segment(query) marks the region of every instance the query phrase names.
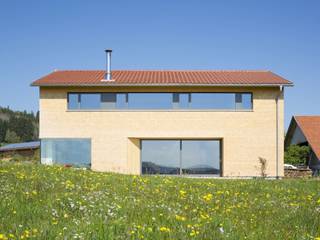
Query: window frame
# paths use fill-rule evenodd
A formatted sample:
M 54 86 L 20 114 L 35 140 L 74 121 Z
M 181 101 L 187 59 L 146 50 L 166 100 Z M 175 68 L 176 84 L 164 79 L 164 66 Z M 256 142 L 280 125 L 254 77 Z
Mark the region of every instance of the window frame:
M 247 91 L 229 91 L 215 92 L 209 91 L 211 92 L 187 91 L 179 92 L 175 91 L 165 92 L 166 91 L 156 92 L 149 91 L 139 92 L 135 91 L 131 92 L 128 91 L 124 92 L 122 91 L 118 92 L 78 92 L 80 91 L 73 92 L 69 91 L 71 92 L 67 92 L 67 107 L 66 105 L 67 112 L 254 112 L 254 93 Z M 128 108 L 129 104 L 129 93 L 168 93 L 172 94 L 172 108 L 166 109 L 159 109 L 155 108 L 155 109 L 150 108 L 146 109 L 132 109 Z M 100 100 L 103 93 L 107 93 L 124 94 L 126 95 L 126 102 L 127 108 L 99 109 L 80 109 L 81 103 L 81 94 L 100 94 Z M 235 94 L 234 108 L 230 109 L 196 109 L 190 108 L 192 101 L 191 93 L 200 93 Z M 249 94 L 251 98 L 251 109 L 246 109 L 236 108 L 236 94 Z M 189 94 L 188 105 L 189 108 L 174 108 L 173 105 L 174 104 L 173 99 L 173 94 L 181 94 Z M 78 109 L 69 109 L 69 94 L 78 94 Z

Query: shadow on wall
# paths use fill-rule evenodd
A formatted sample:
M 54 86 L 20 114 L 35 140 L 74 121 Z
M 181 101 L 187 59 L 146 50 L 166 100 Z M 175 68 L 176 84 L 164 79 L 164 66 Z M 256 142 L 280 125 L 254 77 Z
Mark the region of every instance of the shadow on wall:
M 267 177 L 267 172 L 266 174 L 267 168 L 267 159 L 263 158 L 264 157 L 259 157 L 258 159 L 259 165 L 257 166 L 256 167 L 257 170 L 259 170 L 260 176 L 264 178 Z

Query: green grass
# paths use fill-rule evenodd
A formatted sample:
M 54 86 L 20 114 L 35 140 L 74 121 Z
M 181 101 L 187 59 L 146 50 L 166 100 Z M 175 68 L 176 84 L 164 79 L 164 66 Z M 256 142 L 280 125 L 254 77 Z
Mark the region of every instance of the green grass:
M 97 173 L 89 171 L 29 164 L 0 163 L 0 239 L 135 239 L 276 239 L 315 239 L 320 236 L 320 181 L 315 179 L 257 180 L 192 179 L 175 177 L 139 177 L 113 174 Z

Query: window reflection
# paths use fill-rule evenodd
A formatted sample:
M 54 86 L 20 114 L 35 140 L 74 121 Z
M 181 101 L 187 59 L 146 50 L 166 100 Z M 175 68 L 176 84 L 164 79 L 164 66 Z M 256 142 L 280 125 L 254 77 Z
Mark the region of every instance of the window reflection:
M 141 145 L 142 153 L 141 151 L 142 163 L 142 174 L 179 174 L 180 168 L 180 142 L 175 140 L 145 140 L 141 142 L 142 146 Z
M 100 109 L 100 103 L 101 101 L 100 96 L 101 96 L 100 94 L 90 93 L 80 94 L 80 108 L 83 109 Z
M 172 108 L 172 94 L 170 93 L 129 93 L 128 96 L 128 107 L 131 109 L 168 109 Z
M 91 162 L 91 143 L 89 139 L 41 139 L 41 162 L 45 164 L 68 164 L 76 166 L 86 166 L 84 167 L 90 166 Z
M 69 94 L 68 99 L 68 109 L 77 109 L 79 108 L 78 95 L 79 94 Z
M 104 109 L 144 109 L 148 110 L 167 109 L 192 109 L 215 110 L 230 110 L 235 111 L 240 110 L 248 110 L 252 109 L 252 93 L 68 93 L 68 109 L 91 109 L 95 110 Z
M 116 99 L 116 108 L 119 109 L 123 109 L 127 108 L 127 94 L 125 93 L 118 93 Z
M 142 171 L 143 174 L 215 174 L 220 174 L 220 140 L 141 140 L 141 147 Z
M 114 93 L 102 93 L 101 96 L 101 108 L 104 109 L 115 109 L 116 107 L 116 94 Z
M 235 109 L 235 94 L 233 93 L 191 93 L 191 108 L 196 109 Z
M 204 140 L 197 141 L 193 140 L 183 140 L 182 143 L 182 174 L 220 174 L 220 146 L 219 141 L 213 141 L 215 140 L 210 141 Z

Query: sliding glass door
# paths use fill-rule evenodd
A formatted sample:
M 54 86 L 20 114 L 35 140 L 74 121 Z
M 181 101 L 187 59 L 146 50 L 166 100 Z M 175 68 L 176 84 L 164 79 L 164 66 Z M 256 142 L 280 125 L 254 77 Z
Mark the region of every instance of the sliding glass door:
M 173 175 L 182 174 L 220 174 L 220 140 L 141 140 L 141 152 L 142 174 L 175 174 Z
M 182 147 L 181 151 L 182 157 L 181 168 L 183 174 L 220 174 L 220 142 L 216 140 L 182 140 Z
M 141 156 L 142 158 L 142 174 L 180 174 L 180 141 L 164 140 L 141 140 L 142 148 Z

